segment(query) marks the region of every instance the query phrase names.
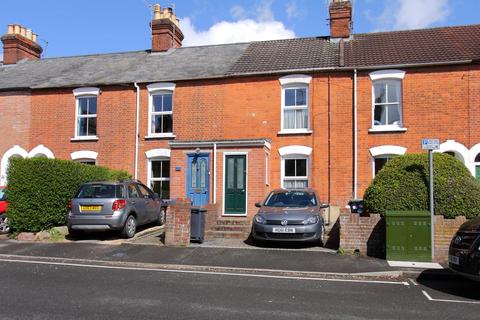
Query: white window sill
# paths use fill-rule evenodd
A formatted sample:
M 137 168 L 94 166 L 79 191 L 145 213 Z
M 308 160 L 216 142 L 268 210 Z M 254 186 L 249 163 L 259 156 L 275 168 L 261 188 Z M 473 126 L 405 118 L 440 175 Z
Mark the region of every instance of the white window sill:
M 177 136 L 172 133 L 166 133 L 164 134 L 154 134 L 148 135 L 143 138 L 147 139 L 161 139 L 174 138 Z
M 392 132 L 406 132 L 408 128 L 404 128 L 395 126 L 376 126 L 374 127 L 369 129 L 368 131 L 371 133 Z
M 97 141 L 100 139 L 96 136 L 78 136 L 80 137 L 75 137 L 70 139 L 70 141 Z
M 311 134 L 314 132 L 311 130 L 282 130 L 277 133 L 279 135 L 290 135 L 307 134 Z

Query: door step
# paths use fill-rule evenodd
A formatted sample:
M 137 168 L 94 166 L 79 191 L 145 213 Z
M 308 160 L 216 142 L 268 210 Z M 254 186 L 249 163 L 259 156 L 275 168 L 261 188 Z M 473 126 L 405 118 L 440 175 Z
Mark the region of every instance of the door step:
M 211 230 L 213 231 L 207 231 L 205 234 L 206 239 L 217 239 L 221 238 L 228 239 L 238 239 L 245 240 L 248 238 L 249 234 L 242 231 L 215 231 Z

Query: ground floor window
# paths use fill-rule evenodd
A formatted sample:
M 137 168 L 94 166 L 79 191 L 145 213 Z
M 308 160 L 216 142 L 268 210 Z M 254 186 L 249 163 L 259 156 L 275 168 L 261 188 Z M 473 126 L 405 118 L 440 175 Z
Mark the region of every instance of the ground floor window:
M 150 160 L 150 186 L 153 191 L 159 195 L 161 199 L 170 199 L 170 160 Z
M 381 169 L 385 166 L 385 164 L 393 158 L 396 156 L 394 155 L 382 155 L 374 158 L 374 176 L 376 176 Z
M 81 160 L 77 160 L 75 161 L 82 164 L 91 165 L 96 165 L 96 160 L 92 159 L 79 159 Z
M 283 159 L 283 170 L 282 184 L 284 188 L 291 189 L 299 189 L 308 187 L 308 159 L 303 157 L 294 158 L 292 157 L 287 158 Z

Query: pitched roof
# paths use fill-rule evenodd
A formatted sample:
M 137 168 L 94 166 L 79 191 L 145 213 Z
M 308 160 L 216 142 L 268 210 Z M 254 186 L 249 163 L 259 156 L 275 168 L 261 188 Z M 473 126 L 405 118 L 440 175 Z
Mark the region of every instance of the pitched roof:
M 188 47 L 176 49 L 163 53 L 152 53 L 144 51 L 57 58 L 51 58 L 34 61 L 25 60 L 13 65 L 0 66 L 0 89 L 69 87 L 93 85 L 131 83 L 136 82 L 173 81 L 204 78 L 211 78 L 224 76 L 231 67 L 234 62 L 238 60 L 249 44 L 230 44 L 217 46 Z
M 344 66 L 339 65 L 339 42 L 330 41 L 328 37 L 318 37 L 208 46 L 179 48 L 163 53 L 152 53 L 146 51 L 44 59 L 36 61 L 22 61 L 14 65 L 0 66 L 0 90 L 10 90 L 20 88 L 44 88 L 88 86 L 139 82 L 139 83 L 188 80 L 257 74 L 296 72 L 307 72 L 313 70 L 325 70 L 337 68 L 377 68 L 396 65 L 409 65 L 433 63 L 447 63 L 476 60 L 480 60 L 480 25 L 461 26 L 403 31 L 357 34 L 344 44 Z
M 480 25 L 470 25 L 466 26 L 447 27 L 402 31 L 359 34 L 354 35 L 353 39 L 345 43 L 345 67 L 368 67 L 407 64 L 444 63 L 457 61 L 474 60 L 480 59 Z

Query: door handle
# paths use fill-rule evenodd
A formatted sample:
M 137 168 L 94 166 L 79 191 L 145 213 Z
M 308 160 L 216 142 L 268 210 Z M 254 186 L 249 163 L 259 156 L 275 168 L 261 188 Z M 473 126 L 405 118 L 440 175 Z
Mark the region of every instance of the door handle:
M 131 201 L 131 204 L 135 205 L 137 203 L 135 201 Z

